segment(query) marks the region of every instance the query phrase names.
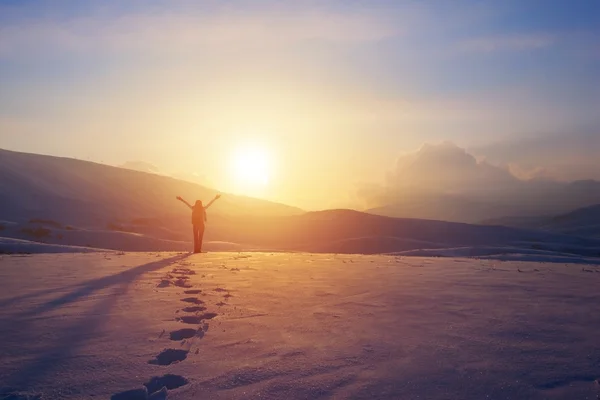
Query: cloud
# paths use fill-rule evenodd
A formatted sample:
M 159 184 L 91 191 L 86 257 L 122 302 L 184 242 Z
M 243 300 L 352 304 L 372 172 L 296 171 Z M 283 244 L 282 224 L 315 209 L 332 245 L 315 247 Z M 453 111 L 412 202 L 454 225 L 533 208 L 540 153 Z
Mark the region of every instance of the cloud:
M 549 47 L 555 43 L 555 39 L 552 35 L 544 34 L 522 34 L 518 35 L 500 35 L 468 39 L 458 43 L 458 49 L 465 52 L 482 53 L 524 51 L 540 49 Z
M 446 142 L 439 144 L 426 144 L 418 151 L 400 156 L 394 169 L 390 171 L 384 184 L 364 186 L 357 194 L 370 212 L 396 217 L 424 218 L 475 223 L 490 219 L 511 216 L 530 216 L 559 214 L 581 207 L 597 204 L 600 198 L 600 183 L 592 180 L 576 182 L 560 182 L 552 178 L 552 168 L 512 166 L 503 167 L 494 165 L 484 160 L 479 160 L 465 150 L 451 143 Z
M 511 174 L 518 178 L 522 180 L 556 180 L 556 172 L 548 168 L 537 166 L 522 165 L 515 163 L 509 163 L 507 167 Z
M 388 182 L 391 186 L 406 187 L 442 192 L 452 191 L 463 192 L 479 191 L 488 188 L 499 189 L 506 186 L 515 183 L 516 179 L 509 171 L 492 165 L 484 161 L 479 161 L 465 150 L 450 142 L 444 142 L 439 144 L 425 144 L 416 152 L 407 154 L 398 158 L 395 169 L 388 176 Z
M 358 195 L 371 206 L 393 203 L 396 199 L 421 194 L 487 196 L 512 190 L 522 182 L 507 169 L 492 165 L 484 160 L 478 160 L 464 149 L 450 142 L 445 142 L 437 144 L 425 144 L 415 152 L 403 154 L 398 158 L 394 169 L 388 173 L 383 185 L 367 185 L 360 189 Z
M 7 24 L 3 27 L 0 39 L 0 55 L 9 55 L 26 51 L 41 51 L 91 52 L 106 51 L 129 52 L 178 52 L 194 53 L 209 48 L 225 51 L 242 48 L 257 49 L 315 42 L 341 44 L 353 44 L 375 41 L 399 34 L 401 30 L 398 25 L 383 15 L 362 12 L 346 13 L 334 13 L 307 11 L 234 12 L 196 13 L 181 10 L 177 12 L 127 14 L 117 17 L 78 17 L 67 20 L 47 19 L 23 20 Z
M 565 133 L 558 135 L 544 136 L 514 140 L 507 140 L 485 146 L 475 147 L 472 151 L 484 156 L 493 162 L 499 164 L 507 165 L 515 175 L 527 179 L 534 178 L 549 179 L 565 181 L 592 179 L 600 180 L 600 161 L 598 157 L 598 149 L 600 149 L 600 127 L 577 132 Z

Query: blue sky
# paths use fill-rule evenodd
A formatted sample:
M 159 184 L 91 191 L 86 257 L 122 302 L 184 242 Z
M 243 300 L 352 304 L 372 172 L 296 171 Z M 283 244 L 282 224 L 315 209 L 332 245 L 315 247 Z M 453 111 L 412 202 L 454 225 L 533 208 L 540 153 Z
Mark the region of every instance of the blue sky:
M 0 147 L 119 164 L 129 160 L 146 160 L 169 172 L 195 172 L 207 177 L 207 183 L 227 189 L 225 163 L 233 143 L 262 143 L 275 153 L 277 171 L 267 197 L 308 207 L 329 206 L 349 202 L 355 184 L 383 177 L 399 154 L 413 150 L 425 142 L 449 140 L 468 148 L 535 137 L 586 134 L 600 127 L 600 2 L 594 0 L 556 1 L 457 1 L 127 1 L 0 1 Z

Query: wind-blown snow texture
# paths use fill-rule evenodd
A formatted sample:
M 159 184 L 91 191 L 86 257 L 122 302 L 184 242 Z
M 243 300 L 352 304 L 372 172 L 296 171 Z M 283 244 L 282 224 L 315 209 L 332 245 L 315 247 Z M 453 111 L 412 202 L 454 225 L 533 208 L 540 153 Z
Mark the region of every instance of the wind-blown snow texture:
M 597 336 L 600 329 L 600 266 L 509 262 L 455 258 L 434 259 L 417 257 L 247 253 L 214 253 L 194 255 L 170 253 L 94 253 L 0 256 L 0 394 L 43 395 L 43 399 L 107 398 L 135 388 L 142 397 L 155 392 L 156 398 L 189 399 L 596 399 L 600 392 L 600 343 Z

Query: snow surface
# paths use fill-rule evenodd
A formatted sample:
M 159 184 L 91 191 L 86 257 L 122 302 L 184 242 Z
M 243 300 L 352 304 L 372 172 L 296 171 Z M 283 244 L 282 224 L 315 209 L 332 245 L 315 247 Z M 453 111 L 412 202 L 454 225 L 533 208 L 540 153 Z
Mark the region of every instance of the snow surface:
M 0 237 L 0 254 L 29 254 L 52 253 L 76 253 L 99 252 L 114 252 L 110 249 L 118 248 L 118 244 L 115 240 L 107 242 L 107 247 L 103 248 L 95 248 L 83 246 L 71 245 L 63 245 L 44 243 L 18 239 Z M 209 251 L 246 251 L 253 250 L 252 248 L 229 242 L 217 241 L 212 241 L 204 243 L 204 248 Z M 182 248 L 189 248 L 190 244 L 184 242 Z
M 586 265 L 509 262 L 460 258 L 435 258 L 287 253 L 211 253 L 194 255 L 178 253 L 114 253 L 10 255 L 0 255 L 0 398 L 19 394 L 23 400 L 41 394 L 43 399 L 107 399 L 120 392 L 137 389 L 142 398 L 166 386 L 170 399 L 598 399 L 600 371 L 600 266 Z M 164 399 L 164 392 L 154 395 Z
M 0 254 L 25 253 L 78 253 L 95 252 L 99 251 L 98 249 L 78 246 L 73 246 L 49 244 L 17 239 L 2 237 L 0 237 Z

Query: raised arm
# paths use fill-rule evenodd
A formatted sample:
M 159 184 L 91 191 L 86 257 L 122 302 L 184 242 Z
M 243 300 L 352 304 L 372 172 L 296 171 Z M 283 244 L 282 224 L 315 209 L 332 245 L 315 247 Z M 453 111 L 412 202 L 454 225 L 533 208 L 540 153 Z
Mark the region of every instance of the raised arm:
M 181 197 L 179 196 L 177 196 L 176 199 L 182 202 L 186 205 L 191 209 L 193 209 L 192 205 L 191 205 Z
M 213 199 L 203 208 L 207 209 L 218 199 L 222 196 L 219 194 L 217 194 L 214 199 Z

